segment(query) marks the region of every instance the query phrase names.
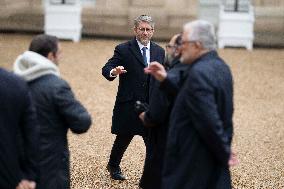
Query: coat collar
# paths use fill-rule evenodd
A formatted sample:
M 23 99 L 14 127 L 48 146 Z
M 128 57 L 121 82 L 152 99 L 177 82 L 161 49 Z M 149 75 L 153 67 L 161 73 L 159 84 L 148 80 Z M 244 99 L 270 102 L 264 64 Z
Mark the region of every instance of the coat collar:
M 129 47 L 131 52 L 136 58 L 139 62 L 140 63 L 145 67 L 142 55 L 137 42 L 136 39 L 137 38 L 133 38 L 129 43 Z M 152 58 L 155 57 L 156 57 L 157 53 L 156 44 L 154 44 L 154 43 L 150 41 L 150 62 L 155 60 Z
M 214 50 L 210 50 L 212 51 L 209 51 L 202 55 L 193 62 L 192 64 L 194 64 L 200 61 L 207 60 L 205 59 L 210 59 L 218 57 L 218 55 L 216 51 Z

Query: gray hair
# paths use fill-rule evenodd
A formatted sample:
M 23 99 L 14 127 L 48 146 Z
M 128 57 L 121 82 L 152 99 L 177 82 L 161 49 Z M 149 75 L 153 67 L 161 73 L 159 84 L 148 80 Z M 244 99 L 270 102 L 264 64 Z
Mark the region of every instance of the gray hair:
M 185 24 L 184 27 L 184 31 L 186 31 L 190 30 L 190 31 L 187 37 L 192 41 L 199 41 L 202 45 L 204 49 L 213 50 L 217 49 L 216 48 L 216 39 L 214 27 L 210 22 L 203 20 L 197 20 Z
M 152 16 L 145 15 L 142 15 L 138 16 L 138 17 L 134 19 L 134 26 L 137 27 L 138 27 L 139 23 L 144 22 L 150 23 L 149 24 L 152 28 L 153 30 L 154 28 L 154 26 L 155 24 L 151 17 Z

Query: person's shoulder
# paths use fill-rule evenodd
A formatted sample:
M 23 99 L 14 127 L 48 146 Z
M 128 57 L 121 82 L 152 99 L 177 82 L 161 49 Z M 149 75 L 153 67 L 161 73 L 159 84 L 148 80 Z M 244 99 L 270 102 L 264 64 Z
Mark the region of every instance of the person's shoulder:
M 57 87 L 68 87 L 69 89 L 70 86 L 68 82 L 64 79 L 60 77 L 54 75 L 52 76 L 54 80 L 55 82 L 56 80 L 55 85 Z
M 71 87 L 67 81 L 62 78 L 59 77 L 54 75 L 49 75 L 49 77 L 47 81 L 46 80 L 47 89 L 50 89 L 50 91 L 45 91 L 47 92 L 53 95 L 51 96 L 56 99 L 61 96 L 67 93 L 72 92 L 72 91 Z
M 63 87 L 69 87 L 69 85 L 67 81 L 60 77 L 56 75 L 52 74 L 47 74 L 49 75 L 44 76 L 38 79 L 40 80 L 36 81 L 39 85 L 46 86 L 46 88 L 48 88 L 56 91 L 57 90 Z
M 116 49 L 122 49 L 127 48 L 127 47 L 132 45 L 134 43 L 133 39 L 131 40 L 129 40 L 121 43 L 116 46 Z
M 216 59 L 216 63 L 222 67 L 227 68 L 225 69 L 230 69 L 229 65 L 220 57 L 218 56 Z
M 189 70 L 189 75 L 193 75 L 196 77 L 201 77 L 206 78 L 209 80 L 213 80 L 219 78 L 220 75 L 224 75 L 225 74 L 230 73 L 230 69 L 228 65 L 219 57 L 217 53 L 213 54 L 213 53 L 210 55 L 200 59 L 192 65 L 191 66 Z
M 190 78 L 206 78 L 214 72 L 212 61 L 211 63 L 212 60 L 209 60 L 199 59 L 200 60 L 196 61 L 190 65 L 189 71 L 188 74 Z
M 0 69 L 0 77 L 2 81 L 4 81 L 12 83 L 15 83 L 24 84 L 25 86 L 26 82 L 26 81 L 12 72 L 5 70 L 1 68 Z
M 22 78 L 11 72 L 0 68 L 0 88 L 5 90 L 7 92 L 11 94 L 9 95 L 18 94 L 27 94 L 28 92 L 28 86 L 26 81 Z
M 155 42 L 151 41 L 151 46 L 153 47 L 164 51 L 164 50 L 160 45 Z
M 228 64 L 219 56 L 217 52 L 212 52 L 213 56 L 208 58 L 208 60 L 207 61 L 211 63 L 207 65 L 213 68 L 210 69 L 214 69 L 213 70 L 218 73 L 223 73 L 230 72 L 230 68 Z M 206 63 L 203 64 L 206 65 Z
M 160 61 L 163 62 L 164 61 L 165 51 L 163 48 L 156 43 L 151 41 L 151 46 L 150 47 L 152 52 L 153 49 L 156 53 L 158 57 L 159 56 L 160 57 Z
M 0 68 L 0 74 L 1 78 L 6 78 L 4 79 L 9 78 L 17 79 L 20 78 L 11 72 L 4 69 Z

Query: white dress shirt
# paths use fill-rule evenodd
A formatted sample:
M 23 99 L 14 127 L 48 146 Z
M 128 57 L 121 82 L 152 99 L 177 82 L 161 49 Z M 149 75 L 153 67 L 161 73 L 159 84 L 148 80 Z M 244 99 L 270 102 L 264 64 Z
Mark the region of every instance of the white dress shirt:
M 148 48 L 146 50 L 147 63 L 149 67 L 150 59 L 150 40 L 147 45 L 148 46 L 145 46 L 142 44 L 136 39 L 137 42 L 141 53 L 143 57 L 143 52 L 142 48 L 144 47 Z

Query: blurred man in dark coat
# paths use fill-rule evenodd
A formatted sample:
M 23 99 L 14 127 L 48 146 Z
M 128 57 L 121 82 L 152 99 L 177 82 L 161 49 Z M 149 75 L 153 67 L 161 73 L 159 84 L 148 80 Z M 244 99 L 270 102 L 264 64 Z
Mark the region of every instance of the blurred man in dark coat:
M 116 180 L 124 180 L 125 178 L 120 169 L 120 163 L 123 155 L 135 134 L 142 136 L 145 142 L 145 129 L 142 123 L 134 109 L 134 105 L 137 100 L 144 102 L 148 101 L 150 88 L 149 83 L 149 77 L 144 72 L 144 68 L 147 67 L 150 62 L 155 61 L 162 63 L 164 59 L 164 50 L 157 44 L 151 41 L 154 31 L 154 23 L 151 17 L 146 15 L 141 15 L 134 20 L 134 30 L 135 38 L 125 43 L 120 44 L 115 48 L 113 57 L 109 60 L 102 69 L 103 76 L 110 81 L 114 80 L 119 74 L 119 85 L 113 112 L 111 132 L 117 135 L 112 148 L 107 168 L 112 178 Z
M 187 78 L 179 92 L 170 116 L 170 124 L 165 159 L 162 184 L 162 188 L 167 189 L 230 189 L 231 185 L 230 173 L 228 164 L 231 152 L 231 146 L 233 131 L 233 125 L 232 121 L 233 111 L 233 82 L 231 72 L 229 68 L 219 56 L 215 50 L 215 37 L 213 25 L 205 21 L 198 20 L 188 23 L 184 26 L 184 31 L 182 37 L 182 55 L 181 59 L 182 63 L 191 64 Z
M 38 175 L 38 160 L 37 156 L 38 152 L 39 127 L 36 118 L 35 108 L 32 104 L 31 98 L 25 81 L 19 78 L 15 75 L 0 68 L 0 188 L 3 189 L 25 189 L 34 189 L 36 184 L 35 183 Z
M 14 72 L 24 78 L 28 83 L 35 104 L 40 127 L 40 180 L 38 186 L 41 189 L 66 189 L 70 188 L 69 154 L 67 136 L 68 129 L 71 129 L 71 131 L 78 134 L 86 132 L 89 128 L 91 124 L 91 118 L 88 112 L 76 98 L 67 82 L 60 77 L 59 70 L 57 66 L 60 58 L 61 48 L 59 41 L 56 37 L 48 35 L 39 35 L 34 37 L 30 45 L 29 50 L 18 57 L 14 64 Z
M 179 92 L 170 116 L 170 124 L 164 163 L 163 173 L 162 188 L 167 189 L 231 189 L 231 181 L 229 165 L 233 165 L 236 160 L 234 156 L 229 162 L 231 151 L 231 146 L 233 131 L 233 125 L 232 121 L 233 111 L 233 82 L 231 72 L 229 68 L 219 56 L 215 50 L 215 37 L 213 25 L 205 21 L 198 20 L 185 25 L 182 37 L 182 53 L 181 62 L 190 65 L 187 78 Z M 155 64 L 150 65 L 148 72 L 153 75 L 160 81 L 167 80 L 172 80 Z M 173 82 L 166 82 L 168 88 L 171 88 Z
M 153 80 L 155 86 L 152 91 L 151 95 L 149 99 L 149 109 L 145 112 L 141 113 L 139 117 L 140 117 L 146 127 L 149 128 L 146 146 L 146 157 L 144 166 L 144 170 L 140 182 L 140 187 L 144 189 L 157 189 L 161 188 L 162 172 L 162 168 L 166 143 L 168 128 L 169 115 L 175 98 L 175 94 L 163 90 L 164 82 L 160 83 L 159 80 Z M 181 34 L 177 34 L 172 37 L 170 41 L 166 46 L 166 58 L 164 64 L 168 70 L 167 74 L 169 78 L 171 76 L 176 78 L 175 82 L 178 87 L 180 87 L 184 78 L 186 69 L 190 66 L 187 64 L 180 64 L 179 60 L 181 55 Z M 152 68 L 152 64 L 162 67 L 159 63 L 152 62 L 149 68 L 145 68 L 146 73 L 151 66 Z

